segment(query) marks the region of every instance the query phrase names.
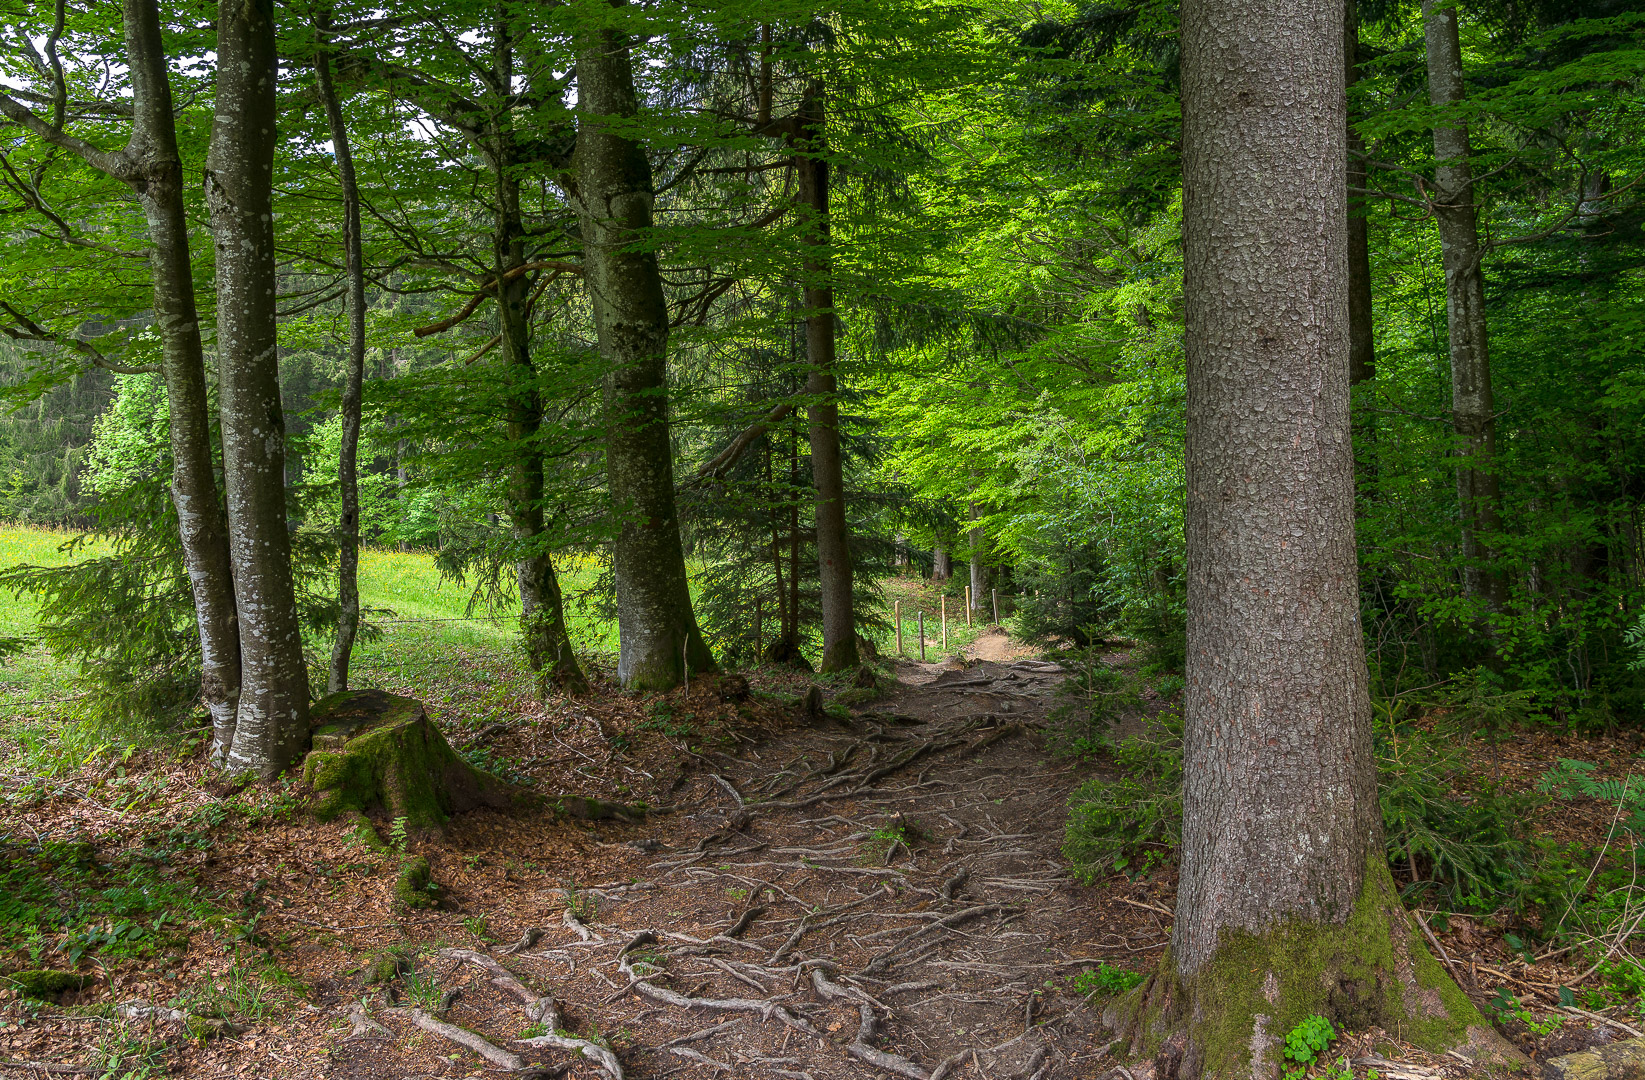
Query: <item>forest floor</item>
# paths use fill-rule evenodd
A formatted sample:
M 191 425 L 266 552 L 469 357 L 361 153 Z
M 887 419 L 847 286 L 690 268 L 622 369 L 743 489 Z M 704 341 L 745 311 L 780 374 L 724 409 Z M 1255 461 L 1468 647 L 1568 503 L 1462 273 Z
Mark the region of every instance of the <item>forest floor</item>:
M 893 661 L 875 699 L 809 716 L 799 704 L 809 676 L 756 671 L 750 696 L 733 680 L 707 680 L 648 702 L 607 691 L 543 708 L 522 695 L 476 719 L 430 702 L 455 745 L 542 792 L 570 792 L 668 807 L 638 822 L 576 822 L 544 813 L 475 812 L 454 820 L 445 835 L 396 841 L 431 861 L 439 906 L 406 913 L 393 904 L 395 857 L 376 854 L 307 815 L 296 785 L 237 789 L 214 778 L 194 753 L 103 757 L 0 808 L 0 920 L 57 927 L 0 944 L 0 971 L 52 966 L 86 976 L 49 1006 L 0 989 L 0 1077 L 81 1074 L 124 1078 L 268 1076 L 346 1080 L 476 1077 L 506 1068 L 590 1080 L 614 1073 L 574 1051 L 520 1039 L 584 1040 L 630 1077 L 963 1078 L 1066 1080 L 1103 1075 L 1118 1062 L 1100 1021 L 1101 991 L 1156 962 L 1169 934 L 1175 881 L 1169 872 L 1080 885 L 1060 851 L 1068 795 L 1095 767 L 1046 752 L 1047 719 L 1064 672 L 998 632 L 982 631 L 959 662 Z M 1482 1004 L 1500 986 L 1534 1000 L 1575 975 L 1554 958 L 1527 964 L 1490 925 L 1454 917 L 1440 935 L 1465 986 Z M 1461 1076 L 1468 1066 L 1403 1047 L 1385 1032 L 1347 1035 L 1337 1049 L 1400 1059 L 1403 1080 Z M 1568 1015 L 1547 1030 L 1509 1032 L 1542 1057 L 1608 1038 L 1616 1028 Z M 1560 749 L 1527 739 L 1504 749 L 1497 764 L 1509 779 Z M 1573 832 L 1605 828 L 1597 808 L 1568 822 Z

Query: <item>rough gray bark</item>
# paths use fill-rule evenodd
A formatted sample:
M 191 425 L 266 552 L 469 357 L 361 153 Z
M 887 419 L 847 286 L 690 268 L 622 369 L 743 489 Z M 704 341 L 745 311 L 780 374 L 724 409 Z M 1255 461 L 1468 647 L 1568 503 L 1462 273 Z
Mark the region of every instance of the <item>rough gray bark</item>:
M 1185 324 L 1187 363 L 1187 640 L 1182 848 L 1172 948 L 1133 1005 L 1134 1046 L 1157 1044 L 1156 1080 L 1275 1076 L 1285 1032 L 1313 1012 L 1360 1027 L 1376 1023 L 1430 1047 L 1491 1040 L 1472 1005 L 1413 940 L 1383 859 L 1354 544 L 1354 480 L 1349 418 L 1345 110 L 1341 6 L 1304 0 L 1188 0 L 1182 8 Z
M 829 165 L 827 157 L 825 100 L 820 86 L 810 87 L 800 108 L 797 167 L 800 204 L 810 209 L 804 264 L 803 303 L 806 309 L 808 423 L 813 477 L 824 651 L 819 669 L 824 673 L 855 668 L 859 663 L 854 613 L 853 580 L 846 512 L 835 371 L 836 345 L 829 208 Z
M 1480 535 L 1495 533 L 1500 526 L 1500 492 L 1494 469 L 1494 411 L 1479 238 L 1470 156 L 1469 134 L 1465 123 L 1437 124 L 1433 133 L 1436 163 L 1431 203 L 1440 238 L 1446 286 L 1448 340 L 1451 371 L 1453 424 L 1459 457 L 1456 479 L 1460 516 L 1465 590 L 1495 611 L 1504 600 L 1505 582 L 1491 567 L 1493 555 Z M 1454 106 L 1465 99 L 1457 13 L 1454 5 L 1424 0 L 1425 39 L 1430 101 L 1437 107 Z
M 205 191 L 215 243 L 218 304 L 217 346 L 220 408 L 230 548 L 240 632 L 242 675 L 235 737 L 227 759 L 230 768 L 272 777 L 304 751 L 308 738 L 308 688 L 293 586 L 284 487 L 285 433 L 278 375 L 272 173 L 276 133 L 275 81 L 277 72 L 272 0 L 222 0 L 218 9 L 216 109 L 205 174 Z
M 1366 674 L 1358 608 L 1347 376 L 1345 116 L 1341 9 L 1295 0 L 1258 5 L 1234 0 L 1193 0 L 1183 8 L 1185 302 L 1188 379 L 1187 503 L 1188 619 L 1183 848 L 1173 955 L 1180 973 L 1191 976 L 1210 960 L 1226 927 L 1260 933 L 1286 917 L 1342 923 L 1358 899 L 1369 845 L 1379 827 Z
M 610 27 L 585 32 L 577 41 L 578 110 L 580 115 L 576 154 L 576 199 L 582 227 L 584 278 L 594 315 L 600 350 L 610 369 L 604 381 L 608 484 L 620 525 L 613 551 L 620 641 L 618 676 L 624 688 L 654 690 L 677 686 L 688 672 L 715 670 L 692 611 L 675 503 L 667 395 L 666 360 L 669 321 L 655 254 L 633 246 L 651 230 L 654 193 L 650 163 L 642 147 L 605 119 L 627 120 L 638 113 L 630 54 L 623 33 Z
M 343 201 L 346 293 L 349 338 L 344 385 L 340 405 L 342 425 L 339 465 L 340 503 L 339 524 L 339 615 L 327 681 L 328 695 L 348 690 L 350 662 L 360 620 L 358 577 L 360 526 L 357 461 L 362 415 L 362 394 L 366 347 L 366 306 L 360 202 L 349 135 L 331 73 L 328 51 L 322 42 L 314 65 L 330 131 Z M 322 36 L 330 23 L 329 12 L 318 21 Z
M 226 524 L 218 495 L 212 458 L 207 389 L 183 195 L 183 175 L 176 137 L 166 59 L 154 0 L 123 0 L 122 15 L 132 89 L 132 130 L 124 151 L 104 152 L 64 132 L 60 113 L 47 122 L 7 95 L 0 94 L 0 113 L 46 141 L 77 153 L 91 166 L 131 186 L 143 210 L 150 237 L 149 255 L 157 326 L 162 342 L 162 370 L 167 390 L 169 441 L 173 456 L 172 497 L 178 516 L 181 547 L 195 605 L 202 658 L 202 698 L 213 720 L 212 758 L 221 762 L 233 740 L 240 679 L 240 656 Z
M 932 576 L 934 581 L 947 581 L 951 575 L 951 556 L 942 546 L 938 545 L 933 547 L 933 565 Z

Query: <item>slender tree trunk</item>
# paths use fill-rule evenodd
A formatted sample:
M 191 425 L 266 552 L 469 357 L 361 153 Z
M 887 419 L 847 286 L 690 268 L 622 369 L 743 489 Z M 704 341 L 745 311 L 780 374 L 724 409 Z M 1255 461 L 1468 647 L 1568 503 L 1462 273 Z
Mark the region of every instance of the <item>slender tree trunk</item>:
M 229 767 L 272 777 L 304 751 L 308 741 L 308 687 L 292 578 L 284 483 L 285 433 L 278 375 L 272 177 L 277 118 L 275 97 L 276 59 L 272 0 L 221 0 L 218 18 L 216 111 L 204 182 L 216 249 L 220 405 L 230 549 L 240 632 L 242 679 L 234 741 L 228 757 Z
M 1382 856 L 1366 672 L 1358 606 L 1347 363 L 1348 337 L 1342 9 L 1305 0 L 1188 0 L 1182 11 L 1185 321 L 1187 357 L 1187 511 L 1188 624 L 1181 867 L 1172 946 L 1136 1010 L 1139 1042 L 1162 1038 L 1157 1079 L 1273 1076 L 1286 1031 L 1313 1012 L 1361 1027 L 1373 1022 L 1430 1045 L 1453 1044 L 1480 1017 L 1411 936 Z
M 806 309 L 806 341 L 809 370 L 807 385 L 810 452 L 816 503 L 815 511 L 823 633 L 822 673 L 855 668 L 859 663 L 853 601 L 853 579 L 846 512 L 835 372 L 836 343 L 829 208 L 829 164 L 827 158 L 825 99 L 820 86 L 810 87 L 800 108 L 799 202 L 811 211 L 804 271 L 803 303 Z
M 510 447 L 508 506 L 512 535 L 522 551 L 516 566 L 521 605 L 521 628 L 526 655 L 545 695 L 551 686 L 572 694 L 586 694 L 589 685 L 576 659 L 564 616 L 563 598 L 545 535 L 545 463 L 538 441 L 543 409 L 531 353 L 529 305 L 531 280 L 523 273 L 506 279 L 505 272 L 525 263 L 518 185 L 509 161 L 500 161 L 496 170 L 499 213 L 494 227 L 495 259 L 502 354 L 512 383 L 507 411 L 507 431 Z M 509 146 L 510 136 L 499 134 L 499 144 Z
M 346 291 L 349 337 L 344 385 L 340 404 L 342 427 L 339 459 L 340 513 L 338 528 L 340 610 L 328 676 L 328 694 L 348 690 L 350 662 L 361 616 L 358 582 L 360 523 L 357 464 L 362 417 L 362 396 L 366 346 L 366 305 L 360 201 L 348 131 L 331 74 L 328 52 L 322 40 L 316 56 L 316 75 L 330 130 L 343 201 Z M 330 26 L 329 11 L 318 23 L 322 35 Z
M 1436 125 L 1433 133 L 1436 163 L 1432 206 L 1440 237 L 1446 285 L 1448 339 L 1452 381 L 1453 424 L 1458 450 L 1457 488 L 1466 593 L 1482 600 L 1490 610 L 1499 609 L 1505 598 L 1505 580 L 1492 566 L 1493 556 L 1480 534 L 1492 534 L 1500 528 L 1500 493 L 1494 469 L 1495 424 L 1481 258 L 1471 166 L 1469 133 L 1465 124 Z M 1454 106 L 1465 99 L 1457 13 L 1453 4 L 1423 0 L 1430 101 L 1437 107 Z
M 125 0 L 124 20 L 133 88 L 134 126 L 128 153 L 139 168 L 133 184 L 148 223 L 156 321 L 160 331 L 173 463 L 171 493 L 178 516 L 181 546 L 195 604 L 202 659 L 202 696 L 213 722 L 212 759 L 224 761 L 234 739 L 240 683 L 240 651 L 226 519 L 219 499 L 212 456 L 208 396 L 183 194 L 183 173 L 177 146 L 166 60 L 154 0 Z
M 985 623 L 990 612 L 987 605 L 988 587 L 988 573 L 982 557 L 986 539 L 984 531 L 980 526 L 974 525 L 968 532 L 969 560 L 969 577 L 971 592 L 972 614 L 980 613 Z M 973 522 L 980 521 L 981 508 L 974 503 L 969 506 L 970 517 Z
M 668 316 L 655 254 L 632 246 L 652 229 L 653 180 L 645 149 L 607 120 L 627 121 L 638 113 L 630 53 L 620 30 L 605 28 L 585 34 L 577 43 L 580 124 L 576 154 L 578 207 L 584 247 L 584 271 L 602 355 L 610 369 L 604 383 L 608 484 L 620 525 L 614 553 L 620 644 L 618 676 L 627 689 L 667 689 L 680 683 L 688 671 L 712 671 L 716 667 L 694 619 L 676 511 L 667 394 Z

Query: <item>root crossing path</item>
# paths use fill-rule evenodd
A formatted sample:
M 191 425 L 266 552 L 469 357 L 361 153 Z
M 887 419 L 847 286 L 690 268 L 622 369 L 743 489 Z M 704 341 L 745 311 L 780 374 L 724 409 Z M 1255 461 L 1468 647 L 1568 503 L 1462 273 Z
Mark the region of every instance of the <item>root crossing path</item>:
M 600 838 L 622 877 L 568 892 L 566 913 L 485 952 L 445 949 L 432 966 L 444 1008 L 375 1009 L 331 1054 L 332 1076 L 395 1076 L 396 1042 L 435 1043 L 451 1062 L 446 1077 L 502 1072 L 633 1079 L 676 1076 L 820 1079 L 899 1076 L 917 1080 L 1093 1077 L 1112 1065 L 1096 1013 L 1072 985 L 1072 976 L 1101 962 L 1142 968 L 1164 942 L 1168 914 L 1075 884 L 1060 851 L 1067 795 L 1080 779 L 1071 765 L 1046 755 L 1040 731 L 1063 673 L 1055 664 L 1018 660 L 953 666 L 903 664 L 893 692 L 852 715 L 727 754 L 706 754 L 673 816 L 608 830 Z

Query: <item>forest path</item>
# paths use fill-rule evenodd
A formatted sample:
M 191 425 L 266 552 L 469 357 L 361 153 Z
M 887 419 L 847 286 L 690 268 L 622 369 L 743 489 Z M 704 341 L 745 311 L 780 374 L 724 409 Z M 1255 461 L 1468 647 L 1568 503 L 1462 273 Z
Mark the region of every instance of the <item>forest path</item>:
M 1140 882 L 1095 889 L 1076 884 L 1060 851 L 1067 798 L 1084 771 L 1046 755 L 1041 733 L 1063 670 L 1039 660 L 898 665 L 898 680 L 882 699 L 822 727 L 793 730 L 730 754 L 705 751 L 678 793 L 682 812 L 639 825 L 603 826 L 593 836 L 614 882 L 580 890 L 580 919 L 566 914 L 562 893 L 525 895 L 498 917 L 498 929 L 523 922 L 529 946 L 486 954 L 535 990 L 511 990 L 478 960 L 447 950 L 435 974 L 441 987 L 462 992 L 443 1017 L 563 1076 L 612 1078 L 612 1071 L 559 1048 L 525 1048 L 514 1039 L 543 1006 L 526 998 L 552 993 L 558 1011 L 548 1023 L 576 1033 L 609 1035 L 629 1080 L 676 1074 L 825 1080 L 892 1076 L 1053 1080 L 1098 1076 L 1106 1042 L 1096 1010 L 1070 986 L 1071 977 L 1101 962 L 1144 968 L 1164 943 L 1170 914 Z M 394 1045 L 364 1037 L 335 1043 L 327 1075 L 337 1077 L 474 1076 L 475 1058 L 444 1038 L 419 1038 L 410 1017 L 383 1012 Z

